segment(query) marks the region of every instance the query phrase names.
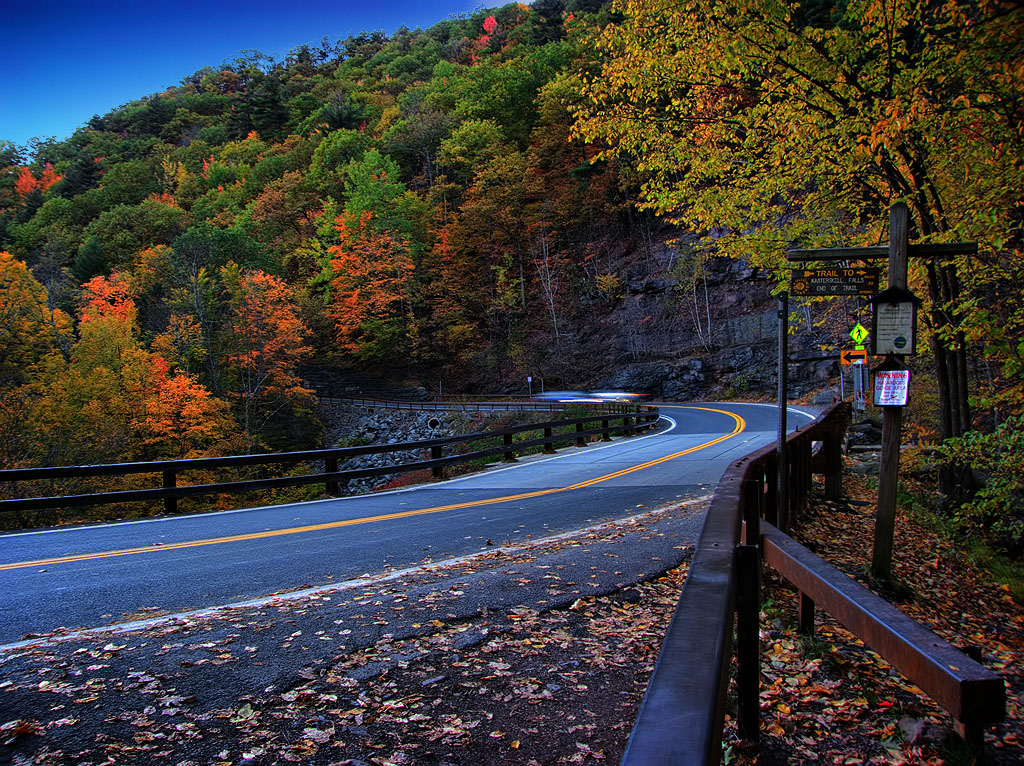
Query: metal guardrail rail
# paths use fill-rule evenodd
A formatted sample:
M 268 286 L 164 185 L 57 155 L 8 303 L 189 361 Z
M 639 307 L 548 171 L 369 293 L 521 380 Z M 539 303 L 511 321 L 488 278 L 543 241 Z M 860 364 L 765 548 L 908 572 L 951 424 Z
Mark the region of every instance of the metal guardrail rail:
M 841 488 L 841 443 L 849 418 L 848 405 L 835 405 L 808 426 L 787 436 L 790 457 L 787 477 L 789 509 L 779 509 L 776 447 L 772 445 L 730 464 L 716 488 L 684 587 L 622 760 L 625 766 L 720 764 L 731 658 L 736 651 L 737 718 L 740 736 L 749 741 L 758 739 L 760 720 L 759 688 L 760 666 L 759 625 L 762 561 L 774 568 L 800 590 L 800 628 L 812 631 L 814 604 L 829 613 L 928 694 L 953 717 L 957 731 L 970 743 L 980 746 L 983 729 L 1004 716 L 1005 694 L 1003 680 L 774 528 L 780 516 L 795 524 L 806 505 L 814 472 L 825 474 L 826 496 L 838 498 Z
M 476 401 L 470 400 L 437 402 L 433 401 L 389 400 L 370 398 L 346 398 L 318 397 L 321 404 L 334 405 L 346 410 L 358 412 L 365 411 L 375 411 L 380 409 L 423 412 L 436 411 L 473 411 L 496 412 L 559 412 L 565 410 L 566 404 L 558 402 L 530 401 Z
M 552 454 L 556 444 L 570 442 L 582 447 L 589 436 L 609 440 L 614 433 L 628 435 L 654 426 L 660 416 L 658 408 L 647 406 L 603 408 L 591 415 L 414 442 L 280 453 L 117 464 L 0 470 L 0 482 L 12 482 L 16 486 L 30 481 L 100 477 L 120 477 L 137 474 L 159 474 L 163 485 L 157 488 L 0 500 L 0 513 L 63 507 L 71 507 L 128 502 L 162 500 L 166 513 L 176 513 L 178 498 L 217 494 L 232 494 L 250 491 L 323 483 L 328 494 L 337 495 L 340 482 L 364 477 L 397 474 L 430 469 L 434 478 L 442 478 L 444 467 L 499 455 L 507 462 L 515 461 L 515 453 L 537 446 Z M 189 471 L 207 472 L 216 469 L 322 462 L 323 468 L 306 474 L 189 485 L 178 485 L 178 476 Z M 340 464 L 353 457 L 397 452 L 421 452 L 430 458 L 374 468 L 338 470 Z M 443 449 L 483 441 L 498 441 L 494 445 L 445 456 Z M 540 436 L 514 442 L 515 436 L 536 431 Z

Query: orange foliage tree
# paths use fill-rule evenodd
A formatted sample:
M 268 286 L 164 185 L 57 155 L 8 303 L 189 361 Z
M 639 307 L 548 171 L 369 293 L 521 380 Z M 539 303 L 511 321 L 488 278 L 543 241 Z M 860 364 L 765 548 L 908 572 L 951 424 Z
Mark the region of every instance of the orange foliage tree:
M 70 365 L 52 365 L 34 382 L 31 418 L 42 453 L 37 461 L 54 463 L 105 462 L 221 454 L 230 448 L 232 433 L 237 431 L 226 405 L 183 371 L 172 375 L 166 359 L 144 348 L 140 341 L 135 303 L 130 279 L 117 271 L 109 277 L 97 277 L 86 283 L 81 300 L 79 336 L 70 353 Z
M 15 182 L 15 190 L 23 200 L 36 190 L 44 193 L 52 186 L 61 180 L 62 176 L 56 173 L 50 163 L 46 163 L 41 175 L 38 179 L 33 175 L 31 169 L 26 166 L 21 168 L 18 177 Z
M 332 313 L 341 347 L 365 360 L 378 360 L 395 357 L 408 347 L 413 326 L 410 294 L 413 265 L 409 240 L 398 231 L 377 231 L 372 224 L 373 214 L 367 210 L 360 215 L 358 224 L 352 227 L 342 216 L 335 220 L 341 243 L 331 248 L 333 277 L 332 284 L 334 302 Z
M 139 420 L 142 442 L 156 457 L 181 459 L 206 456 L 218 447 L 230 444 L 230 437 L 236 427 L 227 402 L 216 398 L 192 376 L 180 370 L 171 375 L 167 362 L 160 356 L 154 354 L 150 370 L 152 386 L 145 401 L 144 412 Z
M 268 422 L 284 410 L 307 405 L 312 401 L 312 391 L 304 387 L 297 373 L 298 364 L 311 353 L 311 347 L 305 343 L 308 332 L 299 315 L 291 288 L 278 278 L 259 271 L 244 273 L 233 263 L 222 269 L 222 280 L 231 296 L 231 313 L 228 323 L 229 348 L 227 359 L 236 384 L 231 394 L 240 400 L 241 424 L 247 437 L 250 452 L 259 442 L 259 435 Z

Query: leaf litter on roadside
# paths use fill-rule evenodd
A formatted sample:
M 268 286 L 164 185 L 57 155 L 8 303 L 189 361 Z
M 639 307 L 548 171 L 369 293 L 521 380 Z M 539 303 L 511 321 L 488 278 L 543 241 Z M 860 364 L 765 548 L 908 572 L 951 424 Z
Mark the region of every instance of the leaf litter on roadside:
M 558 763 L 615 762 L 620 757 L 685 578 L 685 565 L 602 596 L 586 595 L 588 576 L 551 564 L 541 554 L 555 547 L 586 551 L 600 539 L 621 539 L 624 525 L 518 552 L 490 550 L 476 559 L 409 578 L 425 585 L 426 593 L 415 602 L 406 595 L 408 581 L 369 583 L 356 590 L 176 621 L 135 633 L 31 649 L 31 673 L 12 674 L 0 683 L 0 702 L 8 693 L 39 695 L 52 700 L 44 716 L 12 718 L 4 746 L 17 764 L 149 763 L 159 756 L 178 766 L 218 763 L 245 766 L 274 763 Z M 726 760 L 737 763 L 939 764 L 945 756 L 940 739 L 949 717 L 841 627 L 822 615 L 813 640 L 792 631 L 794 597 L 769 575 L 770 595 L 762 625 L 762 743 L 757 752 L 736 741 L 733 720 L 726 721 Z M 899 557 L 895 572 L 915 596 L 898 606 L 954 642 L 980 645 L 986 663 L 1006 676 L 1009 692 L 1007 721 L 988 734 L 988 747 L 1001 764 L 1021 760 L 1021 610 L 1004 591 L 989 584 L 951 549 L 901 518 L 897 530 Z M 804 522 L 802 534 L 815 542 L 818 553 L 855 577 L 863 574 L 871 537 L 871 507 L 815 502 L 820 510 Z M 502 567 L 512 584 L 534 579 L 546 589 L 576 596 L 551 609 L 539 602 L 464 618 L 452 618 L 449 606 L 462 597 L 462 579 L 489 567 Z M 297 663 L 285 682 L 253 690 L 215 709 L 185 691 L 188 675 L 204 671 L 250 674 L 276 661 Z M 295 621 L 321 611 L 320 629 L 299 630 Z M 385 631 L 403 614 L 411 629 L 401 638 Z M 376 639 L 355 647 L 354 636 L 366 627 L 379 631 Z M 330 647 L 329 659 L 302 663 L 318 645 Z M 359 611 L 331 620 L 331 609 L 347 602 Z M 273 651 L 258 646 L 262 636 L 275 638 Z M 132 693 L 149 701 L 126 710 Z M 134 664 L 148 650 L 150 666 Z M 868 491 L 852 482 L 847 494 Z M 601 557 L 614 564 L 615 554 L 605 550 Z

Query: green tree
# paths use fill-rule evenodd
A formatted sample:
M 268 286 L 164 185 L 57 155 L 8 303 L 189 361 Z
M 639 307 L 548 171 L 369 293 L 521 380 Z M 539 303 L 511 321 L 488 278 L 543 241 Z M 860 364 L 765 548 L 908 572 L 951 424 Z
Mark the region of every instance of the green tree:
M 84 229 L 86 241 L 93 237 L 97 240 L 107 263 L 112 266 L 123 266 L 142 250 L 153 245 L 169 244 L 181 235 L 187 221 L 187 213 L 175 205 L 156 200 L 146 200 L 136 205 L 120 205 L 102 213 Z

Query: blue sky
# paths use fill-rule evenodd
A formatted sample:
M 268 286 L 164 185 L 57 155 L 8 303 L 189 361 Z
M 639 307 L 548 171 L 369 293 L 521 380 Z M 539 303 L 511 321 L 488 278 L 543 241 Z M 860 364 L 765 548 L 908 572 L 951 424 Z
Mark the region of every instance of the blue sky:
M 450 16 L 505 4 L 472 0 L 333 0 L 205 0 L 114 0 L 0 0 L 0 25 L 4 30 L 5 75 L 0 81 L 0 138 L 25 146 L 32 136 L 66 138 L 96 114 L 103 114 L 120 105 L 178 84 L 184 77 L 208 65 L 214 67 L 244 50 L 258 50 L 280 60 L 288 51 L 304 43 L 318 44 L 325 35 L 333 41 L 364 31 L 382 30 L 391 33 L 401 26 L 426 28 Z

